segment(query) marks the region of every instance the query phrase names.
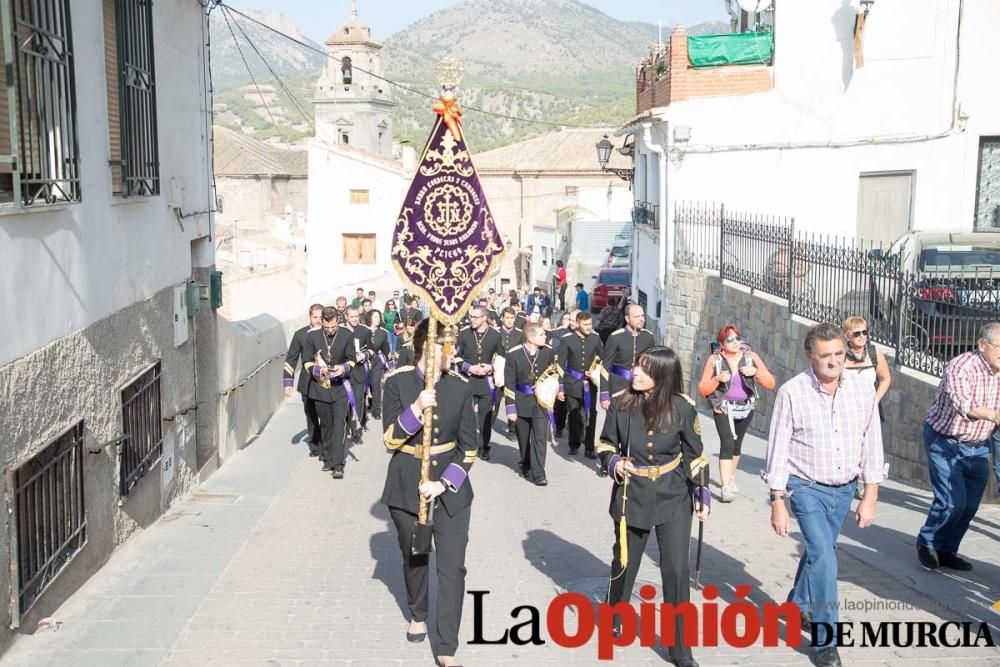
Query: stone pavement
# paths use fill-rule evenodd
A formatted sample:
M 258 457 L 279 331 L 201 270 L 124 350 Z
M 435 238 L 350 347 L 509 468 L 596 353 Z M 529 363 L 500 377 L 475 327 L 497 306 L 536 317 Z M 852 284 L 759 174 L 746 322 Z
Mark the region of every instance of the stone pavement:
M 376 427 L 351 451 L 345 480 L 333 481 L 305 451 L 300 402 L 288 400 L 260 436 L 190 496 L 176 504 L 158 523 L 133 539 L 53 615 L 59 629 L 21 635 L 2 659 L 3 665 L 313 665 L 433 665 L 430 645 L 405 642 L 405 596 L 396 539 L 385 509 L 378 504 L 387 459 Z M 485 590 L 483 627 L 487 640 L 529 617 L 525 611 L 513 621 L 510 612 L 520 604 L 539 608 L 544 645 L 461 645 L 458 656 L 468 665 L 597 663 L 596 637 L 577 650 L 556 647 L 545 629 L 545 609 L 554 596 L 569 589 L 600 597 L 606 588 L 613 531 L 607 512 L 609 481 L 596 477 L 588 459 L 567 456 L 565 444 L 549 452 L 547 488 L 531 486 L 515 475 L 516 447 L 497 434 L 491 462 L 478 461 L 470 474 L 476 493 L 467 562 L 467 590 Z M 1000 595 L 1000 568 L 997 564 L 1000 506 L 983 507 L 962 547 L 976 565 L 972 573 L 929 572 L 917 565 L 913 542 L 931 497 L 925 491 L 890 481 L 882 490 L 877 526 L 861 531 L 849 519 L 840 543 L 842 621 L 986 619 L 1000 641 L 1000 614 L 988 609 Z M 765 441 L 748 435 L 738 480 L 740 492 L 735 504 L 716 503 L 706 528 L 702 582 L 718 585 L 722 601 L 733 601 L 735 584 L 753 585 L 750 599 L 758 604 L 784 600 L 795 570 L 799 535 L 781 539 L 770 531 L 764 484 L 755 477 L 764 456 Z M 845 664 L 897 665 L 928 664 L 1000 665 L 1000 650 L 988 648 L 844 648 Z M 695 655 L 703 665 L 809 664 L 805 654 L 791 647 L 764 648 L 759 643 L 749 648 L 695 648 Z M 665 665 L 663 653 L 637 645 L 615 652 L 615 661 L 626 665 Z M 655 541 L 650 540 L 638 579 L 658 585 Z M 461 641 L 473 639 L 473 603 L 467 595 Z M 710 453 L 719 449 L 712 422 L 703 416 L 703 433 Z M 571 613 L 566 630 L 577 629 Z

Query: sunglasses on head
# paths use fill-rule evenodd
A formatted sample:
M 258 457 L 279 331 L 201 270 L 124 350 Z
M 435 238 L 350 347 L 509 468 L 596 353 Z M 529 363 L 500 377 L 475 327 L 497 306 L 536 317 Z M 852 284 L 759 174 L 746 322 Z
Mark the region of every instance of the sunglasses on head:
M 861 330 L 851 333 L 851 337 L 856 338 L 863 336 L 867 336 L 868 335 L 868 331 L 866 328 L 865 330 Z

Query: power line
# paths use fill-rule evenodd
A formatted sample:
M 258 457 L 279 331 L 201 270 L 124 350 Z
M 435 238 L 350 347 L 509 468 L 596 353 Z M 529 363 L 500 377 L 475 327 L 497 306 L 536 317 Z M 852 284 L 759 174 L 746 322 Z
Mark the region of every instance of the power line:
M 228 17 L 225 11 L 223 11 L 223 17 L 236 45 L 238 51 L 264 107 L 273 124 L 277 125 L 260 89 L 251 70 L 236 36 L 233 30 Z M 219 4 L 225 8 L 229 8 L 220 2 Z
M 580 129 L 600 129 L 600 127 L 580 125 L 532 119 L 494 112 L 477 107 L 463 105 L 463 109 L 503 119 L 533 124 Z M 266 29 L 291 41 L 302 47 L 317 53 L 329 59 L 334 58 L 325 51 L 317 48 L 292 36 L 278 30 L 230 6 L 221 0 L 213 0 L 219 5 Z M 360 68 L 352 64 L 352 69 L 356 70 L 387 83 L 398 88 L 432 100 L 438 100 L 435 96 Z
M 288 95 L 290 100 L 308 125 L 315 133 L 316 129 L 311 118 L 305 112 L 300 105 L 295 96 L 281 79 L 246 33 L 240 23 L 233 17 L 232 21 L 237 27 L 244 38 L 257 55 L 285 93 Z M 229 11 L 228 7 L 223 5 L 223 13 L 227 14 Z

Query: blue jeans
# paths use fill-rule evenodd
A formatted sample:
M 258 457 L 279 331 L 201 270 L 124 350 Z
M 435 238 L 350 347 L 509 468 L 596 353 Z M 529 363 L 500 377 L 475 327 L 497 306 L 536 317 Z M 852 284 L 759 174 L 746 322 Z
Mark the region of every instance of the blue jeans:
M 791 512 L 798 522 L 803 538 L 803 550 L 788 601 L 795 603 L 804 612 L 811 612 L 813 622 L 835 624 L 838 620 L 838 591 L 837 587 L 838 567 L 836 551 L 836 543 L 853 498 L 855 485 L 850 483 L 837 487 L 822 485 L 793 475 L 789 479 L 786 487 Z M 833 638 L 824 626 L 817 626 L 817 649 L 832 643 Z
M 394 354 L 396 350 L 397 340 L 397 335 L 391 330 L 387 330 L 387 336 L 390 348 L 390 354 Z
M 992 455 L 993 467 L 998 489 L 1000 489 L 1000 426 L 994 429 L 991 446 L 992 450 Z
M 945 554 L 955 554 L 977 511 L 988 481 L 989 471 L 989 441 L 967 444 L 936 432 L 926 424 L 923 433 L 929 468 L 929 475 L 934 497 L 926 521 L 917 538 L 917 543 Z

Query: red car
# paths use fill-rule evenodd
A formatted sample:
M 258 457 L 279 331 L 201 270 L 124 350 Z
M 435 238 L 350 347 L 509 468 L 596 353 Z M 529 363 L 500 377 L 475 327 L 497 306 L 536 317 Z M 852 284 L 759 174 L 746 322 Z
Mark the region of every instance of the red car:
M 600 270 L 598 274 L 594 276 L 595 282 L 592 292 L 591 301 L 591 313 L 598 313 L 609 305 L 616 305 L 630 294 L 631 268 L 608 268 Z

